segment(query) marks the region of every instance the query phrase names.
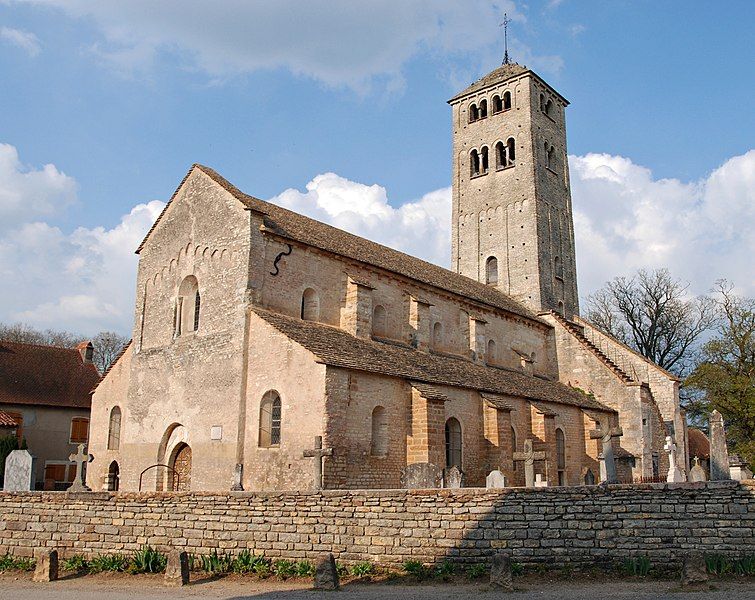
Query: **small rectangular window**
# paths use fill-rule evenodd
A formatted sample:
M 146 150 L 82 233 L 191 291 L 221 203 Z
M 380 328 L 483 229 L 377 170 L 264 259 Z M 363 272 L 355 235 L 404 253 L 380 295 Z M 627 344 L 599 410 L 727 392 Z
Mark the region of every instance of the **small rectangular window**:
M 88 432 L 89 420 L 84 418 L 72 418 L 71 424 L 70 443 L 78 444 L 88 442 Z

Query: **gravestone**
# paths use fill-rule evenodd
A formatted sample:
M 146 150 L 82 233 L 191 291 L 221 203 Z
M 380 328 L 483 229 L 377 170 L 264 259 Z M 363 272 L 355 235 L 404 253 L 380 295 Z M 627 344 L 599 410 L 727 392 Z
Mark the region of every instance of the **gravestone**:
M 513 591 L 513 583 L 511 559 L 506 554 L 495 554 L 492 559 L 490 575 L 490 583 L 491 587 L 500 589 L 506 591 Z
M 76 464 L 76 471 L 75 478 L 72 485 L 66 490 L 70 492 L 79 492 L 92 491 L 85 483 L 85 465 L 92 461 L 94 459 L 93 455 L 84 452 L 85 444 L 79 444 L 77 453 L 69 455 L 69 460 Z
M 59 563 L 57 550 L 50 550 L 42 549 L 36 551 L 34 555 L 36 563 L 33 579 L 36 582 L 50 582 L 58 580 Z
M 707 481 L 707 477 L 705 471 L 701 465 L 699 459 L 696 455 L 693 459 L 694 464 L 690 472 L 690 482 L 703 482 Z
M 737 454 L 731 454 L 729 461 L 729 468 L 730 478 L 736 481 L 740 481 L 754 478 L 753 474 L 744 460 Z
M 449 468 L 443 470 L 443 488 L 461 488 L 462 486 L 463 475 L 460 469 L 456 465 Z
M 443 473 L 441 468 L 431 463 L 414 463 L 406 466 L 401 475 L 401 487 L 408 489 L 436 489 L 442 487 L 443 477 Z
M 597 428 L 590 432 L 590 438 L 600 440 L 601 446 L 598 457 L 600 470 L 600 476 L 601 482 L 610 484 L 619 483 L 615 465 L 612 441 L 613 437 L 620 437 L 624 434 L 620 426 L 609 429 L 605 429 L 602 424 L 598 424 Z
M 682 568 L 681 583 L 682 586 L 697 585 L 708 582 L 708 576 L 705 559 L 702 553 L 694 552 L 684 556 Z
M 174 549 L 169 552 L 164 579 L 164 584 L 169 587 L 181 587 L 189 584 L 190 579 L 189 560 L 187 552 Z
M 313 487 L 313 491 L 320 491 L 322 488 L 322 483 L 323 479 L 322 475 L 323 459 L 328 456 L 333 456 L 333 448 L 323 449 L 322 444 L 322 436 L 315 436 L 314 441 L 314 448 L 310 450 L 305 450 L 303 454 L 303 458 L 314 458 Z
M 676 456 L 677 448 L 676 444 L 671 436 L 666 436 L 664 449 L 669 455 L 669 470 L 667 476 L 667 482 L 678 483 L 686 481 L 686 477 L 683 471 L 678 468 Z
M 727 449 L 723 418 L 719 411 L 715 410 L 711 413 L 710 420 L 710 478 L 712 481 L 730 479 L 728 450 Z
M 505 475 L 499 470 L 492 470 L 486 478 L 486 488 L 503 488 L 507 487 L 507 480 Z
M 29 491 L 33 489 L 34 483 L 35 464 L 36 460 L 27 450 L 13 450 L 7 457 L 5 462 L 4 481 L 4 491 Z
M 322 556 L 318 559 L 315 566 L 314 587 L 315 590 L 339 590 L 339 578 L 335 559 L 333 554 L 329 553 Z
M 534 461 L 539 460 L 546 460 L 546 453 L 543 451 L 534 451 L 532 439 L 527 438 L 524 442 L 524 452 L 513 452 L 513 461 L 523 461 L 525 470 L 525 482 L 527 487 L 535 487 Z

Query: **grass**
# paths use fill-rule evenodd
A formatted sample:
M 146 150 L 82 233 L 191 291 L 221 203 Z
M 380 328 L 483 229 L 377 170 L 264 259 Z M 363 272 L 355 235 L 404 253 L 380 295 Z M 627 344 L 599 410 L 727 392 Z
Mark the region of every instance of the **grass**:
M 626 558 L 623 564 L 623 570 L 625 574 L 632 576 L 647 577 L 650 571 L 651 565 L 650 559 L 646 556 L 639 557 Z
M 431 574 L 430 570 L 420 561 L 410 560 L 403 563 L 402 568 L 405 573 L 413 576 L 422 581 L 428 578 Z
M 220 554 L 215 550 L 208 555 L 201 555 L 200 559 L 201 563 L 201 569 L 207 573 L 215 575 L 228 573 L 232 571 L 235 563 L 234 557 L 228 552 Z
M 132 555 L 128 569 L 131 574 L 148 573 L 160 573 L 165 570 L 167 563 L 167 556 L 159 551 L 155 550 L 150 546 L 144 546 Z
M 107 555 L 99 555 L 90 560 L 88 564 L 90 573 L 113 572 L 126 572 L 130 565 L 129 558 L 122 554 L 109 554 Z
M 711 574 L 718 576 L 722 576 L 734 574 L 742 576 L 755 576 L 755 555 L 746 556 L 735 559 L 719 554 L 705 555 L 705 560 L 707 571 Z
M 466 578 L 473 579 L 479 579 L 486 576 L 488 572 L 488 569 L 486 565 L 481 563 L 476 564 L 468 565 L 465 570 Z
M 348 574 L 355 577 L 360 578 L 368 577 L 376 572 L 375 566 L 371 562 L 367 561 L 362 561 L 351 565 L 348 569 Z

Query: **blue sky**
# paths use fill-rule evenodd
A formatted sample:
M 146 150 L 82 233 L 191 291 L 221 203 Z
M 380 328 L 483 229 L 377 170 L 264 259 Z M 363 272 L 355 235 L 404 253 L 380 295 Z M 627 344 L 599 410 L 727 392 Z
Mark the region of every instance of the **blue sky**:
M 704 293 L 718 276 L 730 278 L 742 292 L 755 294 L 752 235 L 740 229 L 754 218 L 755 176 L 754 58 L 751 25 L 755 20 L 755 2 L 704 2 L 598 1 L 501 2 L 428 0 L 349 2 L 166 1 L 0 0 L 0 144 L 5 144 L 5 165 L 0 161 L 0 274 L 18 290 L 17 298 L 0 300 L 0 320 L 93 329 L 108 327 L 126 332 L 130 325 L 134 260 L 119 247 L 137 244 L 140 234 L 194 161 L 212 166 L 249 194 L 276 201 L 442 264 L 446 259 L 447 188 L 450 182 L 450 112 L 445 100 L 500 63 L 503 43 L 499 24 L 505 9 L 512 18 L 510 48 L 514 59 L 534 69 L 572 102 L 567 117 L 582 294 L 633 268 L 666 266 Z M 408 205 L 426 211 L 431 244 L 409 241 Z M 28 256 L 61 255 L 48 266 Z

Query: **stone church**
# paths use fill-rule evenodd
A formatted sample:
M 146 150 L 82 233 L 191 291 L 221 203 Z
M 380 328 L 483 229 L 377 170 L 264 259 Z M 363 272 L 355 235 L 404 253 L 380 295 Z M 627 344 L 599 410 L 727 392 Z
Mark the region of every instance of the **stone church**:
M 488 473 L 499 469 L 509 486 L 532 485 L 533 469 L 539 486 L 596 484 L 607 478 L 624 482 L 666 479 L 671 454 L 684 474 L 687 464 L 686 433 L 676 378 L 579 317 L 574 236 L 565 129 L 567 100 L 530 69 L 507 62 L 451 99 L 453 147 L 452 262 L 450 271 L 247 195 L 207 167 L 194 164 L 138 249 L 139 259 L 133 338 L 93 394 L 88 484 L 94 489 L 147 490 L 295 490 L 313 487 L 313 459 L 303 457 L 317 435 L 333 454 L 324 459 L 321 484 L 326 489 L 442 486 L 453 466 L 462 472 L 462 486 L 485 486 Z M 677 447 L 676 455 L 663 451 L 668 435 Z M 608 471 L 607 455 L 616 467 Z

